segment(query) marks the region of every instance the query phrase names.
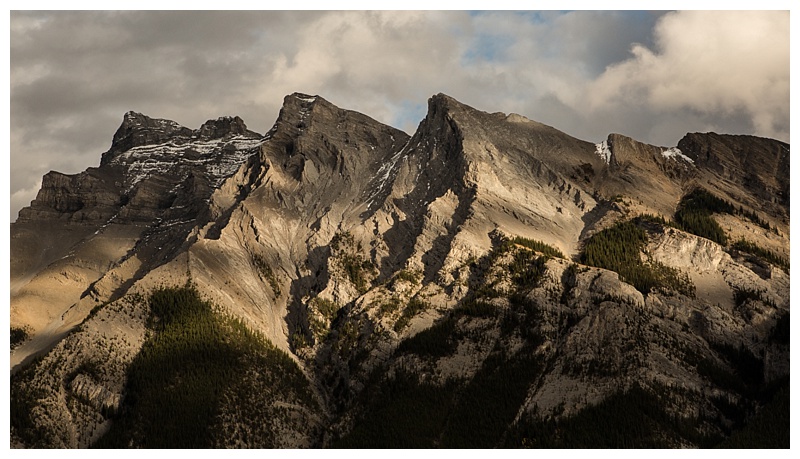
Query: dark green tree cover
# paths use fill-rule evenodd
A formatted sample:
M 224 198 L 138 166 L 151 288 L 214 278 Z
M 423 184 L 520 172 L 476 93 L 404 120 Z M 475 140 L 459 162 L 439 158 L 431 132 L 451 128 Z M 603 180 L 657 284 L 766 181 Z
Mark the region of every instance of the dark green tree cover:
M 677 212 L 675 217 L 680 229 L 715 242 L 721 245 L 727 245 L 727 236 L 724 231 L 709 213 L 701 210 L 689 209 L 684 209 Z
M 724 231 L 712 217 L 712 213 L 734 213 L 734 207 L 728 202 L 715 196 L 702 188 L 697 188 L 682 198 L 675 214 L 675 220 L 681 229 L 696 235 L 709 239 L 722 245 L 727 245 L 727 236 Z
M 703 358 L 697 362 L 697 372 L 715 386 L 731 393 L 732 397 L 725 395 L 713 396 L 711 400 L 721 416 L 729 422 L 725 423 L 716 422 L 723 428 L 727 440 L 719 444 L 718 447 L 758 447 L 783 448 L 788 447 L 789 429 L 788 400 L 788 376 L 774 381 L 767 381 L 764 376 L 764 359 L 742 345 L 736 346 L 728 344 L 710 342 L 710 346 L 719 359 Z
M 251 261 L 261 277 L 268 282 L 275 296 L 280 296 L 281 292 L 280 285 L 271 268 L 266 260 L 258 254 L 253 254 Z
M 535 358 L 524 353 L 510 358 L 501 351 L 494 351 L 471 381 L 451 380 L 441 385 L 418 381 L 418 376 L 399 370 L 394 376 L 379 379 L 368 390 L 366 411 L 348 434 L 333 443 L 333 448 L 490 448 L 498 445 L 524 399 L 533 380 L 543 370 Z
M 382 315 L 390 314 L 400 309 L 401 305 L 401 302 L 399 298 L 392 296 L 384 299 L 378 303 L 379 310 Z
M 496 241 L 492 250 L 482 260 L 481 264 L 485 269 L 496 264 L 500 257 L 512 252 L 512 261 L 505 266 L 507 269 L 515 288 L 529 290 L 538 287 L 546 272 L 546 263 L 553 256 L 563 257 L 560 251 L 540 242 L 522 238 L 509 239 L 502 237 Z M 472 292 L 462 303 L 461 307 L 473 310 L 478 315 L 482 315 L 481 311 L 487 307 L 484 300 L 505 296 L 507 292 L 500 291 L 496 287 L 501 279 L 495 279 L 489 282 L 484 279 L 486 273 L 482 272 L 480 286 Z M 469 264 L 473 267 L 478 267 L 477 261 Z M 528 249 L 521 249 L 516 245 L 521 245 Z M 536 255 L 535 250 L 544 254 Z
M 534 252 L 527 250 L 517 250 L 514 254 L 512 261 L 508 266 L 509 271 L 512 280 L 518 288 L 531 290 L 539 285 L 546 271 L 546 263 L 550 257 L 546 255 L 542 256 L 537 256 Z
M 637 216 L 635 220 L 641 222 L 648 222 L 653 223 L 659 225 L 663 227 L 668 226 L 677 228 L 679 226 L 670 220 L 665 219 L 663 216 L 651 214 L 642 214 Z
M 746 211 L 741 204 L 739 208 L 736 212 L 737 215 L 742 215 L 763 228 L 772 231 L 776 234 L 778 234 L 777 228 L 772 227 L 768 221 L 761 219 L 757 213 L 753 211 Z
M 409 299 L 408 304 L 401 314 L 401 315 L 395 323 L 393 329 L 398 333 L 404 329 L 411 319 L 418 314 L 426 310 L 430 307 L 426 302 L 416 297 Z
M 788 378 L 779 383 L 777 391 L 768 403 L 751 419 L 740 429 L 733 432 L 730 437 L 716 446 L 719 448 L 741 449 L 746 448 L 777 448 L 786 449 L 790 448 L 790 399 L 789 394 L 790 388 Z
M 704 378 L 716 386 L 722 389 L 741 394 L 749 392 L 747 386 L 738 374 L 719 364 L 715 361 L 709 358 L 705 358 L 696 363 L 697 372 Z
M 320 297 L 315 297 L 308 302 L 309 312 L 314 311 L 318 312 L 322 316 L 321 320 L 317 315 L 309 314 L 309 327 L 316 342 L 322 341 L 326 339 L 330 331 L 330 325 L 335 318 L 341 306 L 330 300 Z
M 626 279 L 633 276 L 640 267 L 641 263 L 640 253 L 647 241 L 646 232 L 631 221 L 617 223 L 617 224 L 595 234 L 586 242 L 582 256 L 582 261 L 587 265 L 604 268 L 617 272 Z
M 695 289 L 688 276 L 675 269 L 654 261 L 646 262 L 642 261 L 641 253 L 647 242 L 647 233 L 632 220 L 628 220 L 615 225 L 597 233 L 587 240 L 581 257 L 584 264 L 611 270 L 617 272 L 624 281 L 630 284 L 646 296 L 652 289 L 672 290 L 677 291 L 687 296 L 694 297 Z
M 511 243 L 523 246 L 551 257 L 557 258 L 566 259 L 564 255 L 560 250 L 540 241 L 517 236 L 510 241 Z
M 16 436 L 27 446 L 31 448 L 45 448 L 56 443 L 52 433 L 49 429 L 39 429 L 35 421 L 35 410 L 38 406 L 40 401 L 48 395 L 44 390 L 36 387 L 34 383 L 35 371 L 43 357 L 38 357 L 32 362 L 11 376 L 10 395 L 10 423 L 12 438 Z
M 636 385 L 629 389 L 613 394 L 596 405 L 590 406 L 569 417 L 557 419 L 541 416 L 536 413 L 528 413 L 508 432 L 504 447 L 553 448 L 665 448 L 675 446 L 675 442 L 684 439 L 698 445 L 708 447 L 717 443 L 720 438 L 715 436 L 710 437 L 703 434 L 698 419 L 684 419 L 667 413 L 657 391 Z
M 739 239 L 731 245 L 731 249 L 733 249 L 760 257 L 769 262 L 781 268 L 788 274 L 789 272 L 790 265 L 788 260 L 775 254 L 767 249 L 757 245 L 758 244 L 743 239 Z
M 459 315 L 464 315 L 469 317 L 482 318 L 487 318 L 494 317 L 497 313 L 496 307 L 490 303 L 482 299 L 471 298 L 467 298 L 454 310 L 454 314 Z
M 355 247 L 355 240 L 351 233 L 347 231 L 342 232 L 337 232 L 333 237 L 330 242 L 330 247 L 333 252 L 336 252 L 340 250 Z
M 368 278 L 375 270 L 374 264 L 363 256 L 361 243 L 356 243 L 355 239 L 351 233 L 345 231 L 335 234 L 330 243 L 331 252 L 332 256 L 338 259 L 347 277 L 360 293 L 365 293 L 370 287 Z
M 491 448 L 497 446 L 513 421 L 528 392 L 529 388 L 537 376 L 541 374 L 543 365 L 528 348 L 514 356 L 508 356 L 499 349 L 493 351 L 473 378 L 457 395 L 457 400 L 443 432 L 440 446 L 447 448 Z
M 370 288 L 366 278 L 366 274 L 373 271 L 374 267 L 371 261 L 362 259 L 360 256 L 351 254 L 342 254 L 341 259 L 342 265 L 348 278 L 360 293 L 364 293 Z
M 438 438 L 444 427 L 454 402 L 454 395 L 458 382 L 451 381 L 441 386 L 418 381 L 418 376 L 399 369 L 391 378 L 378 377 L 368 387 L 364 396 L 367 409 L 348 434 L 332 443 L 332 448 L 429 448 L 437 446 Z
M 17 347 L 29 338 L 29 333 L 27 328 L 14 327 L 10 327 L 10 348 L 14 349 Z
M 742 394 L 755 398 L 762 388 L 764 381 L 764 363 L 762 358 L 756 356 L 748 349 L 742 345 L 736 346 L 723 343 L 711 343 L 712 349 L 725 360 L 728 365 L 734 370 L 736 376 L 739 380 L 744 388 L 737 391 Z
M 735 214 L 735 207 L 729 202 L 714 195 L 708 191 L 702 188 L 696 188 L 688 194 L 683 197 L 679 206 L 680 207 L 705 210 L 712 213 L 722 213 Z
M 397 282 L 406 282 L 413 285 L 418 285 L 421 280 L 423 276 L 422 272 L 415 270 L 408 270 L 404 269 L 399 271 L 392 280 L 392 282 L 389 287 L 393 289 Z
M 274 347 L 263 335 L 252 331 L 240 321 L 217 312 L 212 304 L 202 298 L 191 284 L 178 288 L 160 288 L 152 292 L 149 301 L 151 313 L 148 325 L 152 332 L 129 368 L 122 412 L 108 433 L 97 442 L 98 447 L 191 448 L 205 448 L 224 443 L 225 438 L 219 438 L 219 416 L 223 409 L 246 417 L 235 422 L 255 426 L 265 423 L 264 413 L 254 409 L 256 400 L 269 396 L 315 409 L 317 405 L 306 379 L 297 365 L 287 354 Z M 253 381 L 253 372 L 264 380 L 262 385 L 272 388 L 270 393 L 257 392 L 247 381 Z M 268 437 L 251 439 L 257 445 L 270 446 L 274 439 Z
M 330 321 L 334 319 L 341 308 L 342 307 L 330 300 L 320 297 L 315 297 L 309 301 L 309 306 L 313 308 L 319 312 L 324 318 Z
M 699 374 L 716 386 L 734 393 L 751 398 L 756 397 L 763 389 L 763 361 L 761 357 L 755 355 L 745 347 L 721 343 L 708 342 L 709 346 L 719 359 L 700 357 L 692 352 L 685 356 L 686 363 L 695 364 Z
M 775 302 L 763 294 L 767 292 L 741 287 L 734 287 L 733 290 L 734 301 L 737 307 L 744 306 L 749 301 L 760 301 L 773 307 L 776 307 Z

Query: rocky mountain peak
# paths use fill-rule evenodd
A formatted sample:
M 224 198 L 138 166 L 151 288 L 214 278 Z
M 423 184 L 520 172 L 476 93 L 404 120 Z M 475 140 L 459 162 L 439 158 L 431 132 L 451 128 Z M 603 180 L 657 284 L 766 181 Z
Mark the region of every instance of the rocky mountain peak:
M 264 137 L 250 130 L 234 115 L 210 120 L 194 130 L 132 111 L 126 114 L 99 166 L 74 175 L 48 172 L 36 199 L 11 226 L 12 397 L 12 447 L 177 447 L 188 437 L 191 446 L 248 447 L 303 446 L 384 447 L 607 446 L 597 439 L 622 439 L 622 446 L 663 447 L 716 446 L 770 410 L 773 388 L 789 380 L 789 263 L 788 178 L 789 144 L 755 137 L 689 133 L 675 148 L 649 145 L 615 133 L 596 145 L 520 115 L 481 111 L 440 93 L 428 99 L 428 111 L 413 136 L 314 95 L 288 94 L 273 127 Z M 143 430 L 163 425 L 181 427 L 181 432 Z M 199 412 L 215 415 L 193 421 Z
M 159 145 L 174 141 L 185 143 L 193 140 L 210 141 L 238 136 L 250 139 L 260 138 L 261 134 L 248 130 L 243 120 L 237 116 L 226 116 L 206 121 L 199 129 L 193 130 L 185 127 L 171 120 L 153 118 L 137 112 L 129 111 L 124 115 L 122 123 L 114 135 L 111 148 L 101 156 L 101 166 L 111 163 L 113 159 L 121 154 L 137 147 L 141 147 Z
M 460 122 L 467 122 L 467 116 L 472 115 L 480 115 L 484 113 L 449 96 L 443 93 L 439 93 L 429 98 L 428 103 L 428 111 L 426 116 L 426 120 L 432 121 L 434 125 L 438 126 L 443 122 L 451 124 L 452 129 L 457 130 Z M 465 115 L 459 117 L 458 114 Z
M 101 165 L 107 164 L 118 154 L 139 146 L 161 144 L 176 136 L 191 136 L 193 131 L 170 120 L 153 118 L 130 110 L 124 115 L 123 120 L 113 137 L 111 149 L 101 157 Z
M 198 131 L 198 136 L 203 139 L 209 139 L 207 140 L 222 138 L 228 136 L 242 135 L 249 136 L 258 136 L 258 134 L 248 130 L 243 120 L 238 116 L 227 116 L 207 121 L 202 125 Z
M 287 121 L 292 120 L 301 122 L 309 116 L 317 105 L 324 106 L 328 108 L 339 109 L 326 100 L 316 95 L 310 95 L 296 92 L 285 97 L 278 121 L 282 120 Z
M 694 159 L 688 156 L 678 147 L 660 147 L 643 143 L 622 134 L 612 133 L 603 143 L 596 145 L 596 153 L 602 157 L 611 166 L 618 169 L 632 163 L 644 162 L 658 164 L 672 163 L 682 166 L 684 170 L 694 168 L 695 164 Z
M 383 124 L 361 113 L 340 108 L 319 96 L 300 93 L 295 93 L 286 96 L 277 120 L 266 136 L 269 141 L 269 155 L 273 161 L 283 164 L 286 171 L 298 180 L 307 160 L 318 168 L 331 170 L 344 164 L 342 160 L 359 162 L 375 160 L 366 158 L 363 153 L 384 152 L 385 148 L 391 149 L 392 144 L 400 145 L 400 139 L 407 138 L 407 134 L 392 127 Z
M 435 113 L 442 109 L 446 110 L 454 106 L 458 106 L 463 105 L 455 99 L 443 93 L 439 93 L 429 98 L 428 102 L 429 112 Z
M 277 119 L 271 129 L 267 132 L 266 137 L 270 139 L 275 138 L 277 142 L 285 141 L 290 142 L 297 137 L 303 132 L 310 122 L 310 116 L 316 104 L 321 101 L 323 105 L 337 108 L 320 97 L 299 93 L 294 93 L 284 97 L 284 100 Z

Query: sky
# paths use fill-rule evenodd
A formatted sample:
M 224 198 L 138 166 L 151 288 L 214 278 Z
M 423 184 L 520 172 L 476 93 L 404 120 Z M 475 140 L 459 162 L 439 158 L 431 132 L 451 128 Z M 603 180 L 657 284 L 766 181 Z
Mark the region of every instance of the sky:
M 412 134 L 425 115 L 428 97 L 441 92 L 486 112 L 518 113 L 587 141 L 600 142 L 610 133 L 620 133 L 653 145 L 674 146 L 688 132 L 751 134 L 789 141 L 790 84 L 789 11 L 539 11 L 204 11 L 11 11 L 9 22 L 9 70 L 10 220 L 34 199 L 43 175 L 51 170 L 72 174 L 98 165 L 126 111 L 134 110 L 155 118 L 167 118 L 194 130 L 207 120 L 227 115 L 240 115 L 250 129 L 263 134 L 273 125 L 285 95 L 298 92 L 322 96 L 339 107 L 356 110 Z

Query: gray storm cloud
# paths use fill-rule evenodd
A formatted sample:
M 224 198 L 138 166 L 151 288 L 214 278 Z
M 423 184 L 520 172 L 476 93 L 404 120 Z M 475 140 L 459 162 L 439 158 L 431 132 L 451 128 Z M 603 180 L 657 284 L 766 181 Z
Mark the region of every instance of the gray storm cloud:
M 677 12 L 667 13 L 578 11 L 566 13 L 464 12 L 15 12 L 10 17 L 11 157 L 11 219 L 34 198 L 42 175 L 51 169 L 71 174 L 98 164 L 126 110 L 134 110 L 195 128 L 208 119 L 239 114 L 253 131 L 266 132 L 276 118 L 284 95 L 296 91 L 322 95 L 339 106 L 360 111 L 384 122 L 412 132 L 424 114 L 427 97 L 440 91 L 485 111 L 517 112 L 586 140 L 599 141 L 611 132 L 619 132 L 653 144 L 672 146 L 688 131 L 714 131 L 767 136 L 789 141 L 789 12 Z

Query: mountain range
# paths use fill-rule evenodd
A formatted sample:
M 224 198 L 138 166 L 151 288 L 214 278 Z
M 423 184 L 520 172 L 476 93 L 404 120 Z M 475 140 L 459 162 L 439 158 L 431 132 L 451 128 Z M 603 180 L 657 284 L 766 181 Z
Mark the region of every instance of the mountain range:
M 263 135 L 250 130 L 238 116 L 209 120 L 198 129 L 128 111 L 98 166 L 74 175 L 48 172 L 36 197 L 11 226 L 11 441 L 13 447 L 346 447 L 789 447 L 789 144 L 755 136 L 689 133 L 674 146 L 652 146 L 617 133 L 590 143 L 516 114 L 482 112 L 441 93 L 429 98 L 427 114 L 412 136 L 360 113 L 339 108 L 321 97 L 296 93 L 286 97 L 275 124 Z

